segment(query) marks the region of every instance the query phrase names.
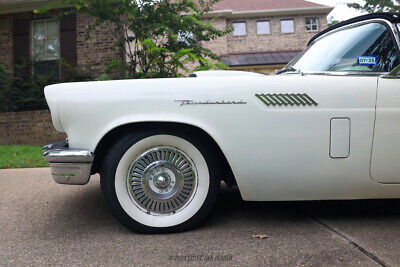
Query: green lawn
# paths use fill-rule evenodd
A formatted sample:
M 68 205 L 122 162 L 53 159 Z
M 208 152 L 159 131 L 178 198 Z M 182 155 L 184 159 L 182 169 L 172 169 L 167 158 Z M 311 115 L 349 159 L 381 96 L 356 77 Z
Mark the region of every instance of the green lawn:
M 16 145 L 6 146 L 0 145 L 0 169 L 17 168 L 24 168 L 45 167 L 49 167 L 48 163 L 43 159 L 42 154 L 42 148 L 39 146 L 28 146 Z

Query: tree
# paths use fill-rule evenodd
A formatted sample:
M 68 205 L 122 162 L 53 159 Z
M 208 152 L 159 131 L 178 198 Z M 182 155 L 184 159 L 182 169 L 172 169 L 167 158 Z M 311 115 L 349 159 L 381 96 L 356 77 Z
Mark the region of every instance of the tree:
M 66 16 L 72 13 L 80 13 L 94 17 L 93 23 L 88 26 L 88 39 L 91 30 L 100 25 L 106 25 L 117 41 L 115 46 L 124 50 L 127 57 L 126 61 L 115 60 L 110 63 L 107 72 L 118 70 L 123 78 L 143 78 L 176 77 L 189 71 L 187 65 L 198 65 L 197 69 L 223 68 L 227 66 L 219 62 L 219 58 L 210 50 L 201 46 L 200 42 L 213 40 L 228 34 L 232 29 L 216 29 L 212 20 L 204 22 L 203 17 L 218 0 L 119 0 L 57 0 L 37 12 L 46 12 L 51 9 L 68 6 L 75 8 L 62 13 Z
M 396 0 L 364 0 L 364 4 L 355 3 L 351 3 L 347 5 L 351 8 L 352 8 L 370 13 L 383 12 L 400 12 L 400 3 Z
M 334 26 L 335 25 L 339 23 L 340 23 L 340 21 L 335 19 L 332 15 L 331 17 L 328 18 L 328 27 Z

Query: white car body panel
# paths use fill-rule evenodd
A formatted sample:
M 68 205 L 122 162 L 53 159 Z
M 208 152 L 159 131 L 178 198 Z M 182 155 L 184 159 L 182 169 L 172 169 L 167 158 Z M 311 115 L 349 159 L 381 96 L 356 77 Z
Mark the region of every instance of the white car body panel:
M 380 79 L 378 93 L 377 101 L 376 124 L 374 136 L 373 150 L 371 164 L 371 176 L 375 181 L 383 183 L 400 183 L 400 101 L 400 79 Z
M 135 80 L 61 84 L 47 87 L 45 93 L 52 111 L 53 120 L 56 128 L 67 133 L 70 147 L 94 151 L 101 139 L 111 130 L 122 125 L 138 122 L 175 122 L 188 124 L 201 128 L 211 136 L 220 147 L 231 167 L 243 199 L 255 201 L 282 200 L 352 199 L 369 198 L 392 198 L 400 196 L 400 185 L 387 185 L 374 181 L 370 174 L 370 168 L 375 118 L 375 111 L 378 77 L 373 77 L 310 75 L 295 75 L 263 76 L 238 72 L 224 72 L 222 76 L 212 73 L 199 73 L 198 78 L 172 79 Z M 267 106 L 254 95 L 258 94 L 308 94 L 319 106 Z M 345 158 L 332 158 L 330 149 L 336 149 L 342 154 L 347 129 L 346 125 L 334 124 L 331 134 L 331 120 L 336 118 L 348 118 L 350 122 L 350 155 Z M 175 100 L 192 100 L 197 102 L 214 101 L 243 101 L 247 104 L 213 104 L 183 105 Z M 331 143 L 332 135 L 337 142 Z M 396 168 L 394 172 L 400 173 Z

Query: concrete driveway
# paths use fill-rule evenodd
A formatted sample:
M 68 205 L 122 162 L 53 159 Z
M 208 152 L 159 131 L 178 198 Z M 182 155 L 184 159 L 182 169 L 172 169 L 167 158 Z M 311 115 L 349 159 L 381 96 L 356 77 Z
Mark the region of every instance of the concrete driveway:
M 65 186 L 55 184 L 50 175 L 50 169 L 0 170 L 0 264 L 11 265 L 82 265 L 150 265 L 194 264 L 223 265 L 355 265 L 372 266 L 400 264 L 400 200 L 339 201 L 329 202 L 250 203 L 241 201 L 238 190 L 223 188 L 217 205 L 211 217 L 202 227 L 186 233 L 163 235 L 141 235 L 130 232 L 118 223 L 107 209 L 99 187 L 99 177 L 94 175 L 87 186 Z M 253 235 L 266 235 L 264 239 L 254 238 Z

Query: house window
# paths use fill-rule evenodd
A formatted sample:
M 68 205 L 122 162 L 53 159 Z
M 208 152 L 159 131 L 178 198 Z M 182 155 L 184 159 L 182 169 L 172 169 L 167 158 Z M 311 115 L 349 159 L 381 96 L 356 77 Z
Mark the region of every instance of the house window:
M 318 19 L 314 18 L 315 19 L 307 19 L 305 20 L 306 24 L 306 31 L 309 32 L 314 32 L 318 31 Z
M 265 34 L 269 34 L 271 33 L 270 28 L 270 22 L 268 21 L 258 21 L 257 24 L 257 34 L 261 34 L 259 35 Z
M 246 35 L 247 31 L 246 33 L 246 23 L 244 22 L 235 22 L 237 23 L 233 23 L 233 29 L 234 27 L 233 34 L 235 36 L 242 36 Z
M 288 19 L 290 20 L 281 20 L 281 32 L 284 33 L 294 33 L 294 20 L 292 19 Z
M 32 56 L 34 64 L 34 75 L 50 75 L 59 76 L 59 68 L 60 48 L 60 37 L 59 22 L 54 20 L 38 20 L 36 21 L 32 21 L 31 47 L 32 51 Z
M 182 32 L 178 33 L 178 42 L 182 42 L 188 44 L 186 45 L 190 45 L 189 41 L 187 40 L 189 39 L 193 39 L 193 37 L 194 37 L 192 32 Z

